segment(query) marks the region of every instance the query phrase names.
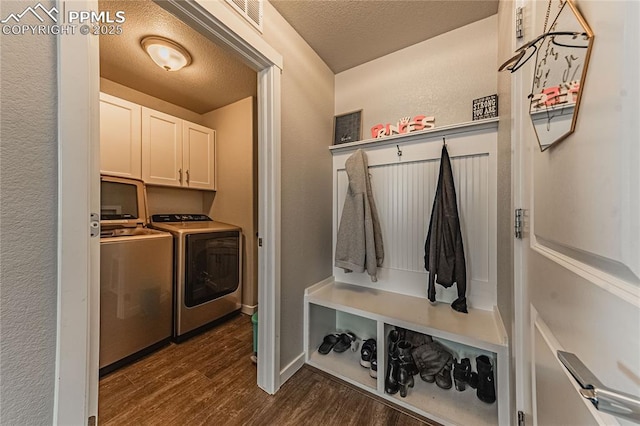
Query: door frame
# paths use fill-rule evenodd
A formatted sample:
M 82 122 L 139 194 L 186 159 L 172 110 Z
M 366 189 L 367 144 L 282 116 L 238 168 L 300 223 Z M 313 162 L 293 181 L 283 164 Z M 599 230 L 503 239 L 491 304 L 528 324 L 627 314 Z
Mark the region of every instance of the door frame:
M 530 345 L 528 340 L 530 324 L 529 317 L 529 303 L 528 290 L 526 286 L 526 262 L 523 257 L 529 242 L 529 235 L 528 229 L 523 229 L 523 239 L 514 238 L 514 324 L 512 332 L 514 345 L 513 352 L 515 360 L 513 372 L 515 376 L 515 404 L 516 410 L 531 414 L 531 401 L 529 392 L 531 388 L 530 363 Z M 524 189 L 526 173 L 524 169 L 527 165 L 525 161 L 525 147 L 520 143 L 512 143 L 512 183 L 513 205 L 515 209 L 530 205 L 526 200 Z M 512 118 L 511 141 L 521 141 L 524 133 L 524 125 L 521 119 L 523 112 L 522 100 L 519 96 L 525 83 L 522 72 L 511 73 L 511 109 L 510 113 Z M 515 28 L 511 28 L 513 32 L 509 35 L 511 42 L 512 52 L 533 35 L 528 35 L 521 39 L 516 39 Z M 527 0 L 516 0 L 513 9 L 524 8 Z
M 88 417 L 97 416 L 99 335 L 99 239 L 90 237 L 89 219 L 91 212 L 99 212 L 99 52 L 98 37 L 79 35 L 58 37 L 57 71 L 58 75 L 58 287 L 56 359 L 53 424 L 86 424 Z M 258 287 L 259 320 L 258 327 L 258 386 L 271 395 L 280 387 L 280 204 L 281 73 L 283 66 L 282 56 L 222 2 L 205 0 L 189 2 L 170 0 L 158 4 L 213 41 L 238 54 L 245 63 L 258 72 L 258 222 L 263 245 L 259 248 Z M 74 9 L 98 11 L 97 0 L 74 1 Z M 63 0 L 57 0 L 58 10 L 63 10 Z
M 99 239 L 90 237 L 90 213 L 99 211 L 99 64 L 98 39 L 94 37 L 65 35 L 57 38 L 58 115 L 58 148 L 57 289 L 57 327 L 53 417 L 53 424 L 87 424 L 88 417 L 97 416 L 99 336 Z M 79 9 L 97 10 L 97 0 L 81 0 L 73 4 Z M 56 2 L 57 10 L 64 10 L 62 0 Z

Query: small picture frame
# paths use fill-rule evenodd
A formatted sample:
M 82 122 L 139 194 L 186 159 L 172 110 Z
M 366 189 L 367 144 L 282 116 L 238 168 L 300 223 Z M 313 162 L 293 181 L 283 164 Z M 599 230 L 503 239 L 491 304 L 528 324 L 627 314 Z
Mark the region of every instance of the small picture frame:
M 358 141 L 362 139 L 362 109 L 355 111 L 334 116 L 334 138 L 333 145 L 337 145 L 347 143 Z

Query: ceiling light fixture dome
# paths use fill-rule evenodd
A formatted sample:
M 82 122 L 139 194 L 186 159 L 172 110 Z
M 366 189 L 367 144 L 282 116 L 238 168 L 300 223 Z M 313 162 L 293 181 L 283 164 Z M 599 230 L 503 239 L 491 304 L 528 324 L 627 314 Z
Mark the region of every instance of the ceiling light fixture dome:
M 187 50 L 177 43 L 164 37 L 154 36 L 149 36 L 141 39 L 141 46 L 158 66 L 167 71 L 177 71 L 184 67 L 189 65 L 192 61 L 191 56 Z

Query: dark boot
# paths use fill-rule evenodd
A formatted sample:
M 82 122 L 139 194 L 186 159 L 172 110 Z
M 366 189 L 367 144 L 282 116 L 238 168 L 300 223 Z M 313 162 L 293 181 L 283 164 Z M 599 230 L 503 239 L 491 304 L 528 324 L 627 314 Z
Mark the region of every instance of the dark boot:
M 436 377 L 437 376 L 428 374 L 423 371 L 421 371 L 420 374 L 421 379 L 426 382 L 429 383 L 434 383 L 436 379 Z
M 397 330 L 393 329 L 389 332 L 388 339 L 388 353 L 389 355 L 395 352 L 398 343 L 401 339 L 400 338 L 400 334 Z
M 476 358 L 478 376 L 477 393 L 477 398 L 486 403 L 494 403 L 496 399 L 495 392 L 494 375 L 490 360 L 486 355 L 481 355 Z
M 477 389 L 478 385 L 478 376 L 477 372 L 470 371 L 469 378 L 468 382 L 467 382 L 472 389 Z
M 418 369 L 411 354 L 412 346 L 408 341 L 404 340 L 398 342 L 397 349 L 401 368 L 407 370 L 407 373 L 412 376 L 418 374 Z
M 389 394 L 393 394 L 397 393 L 399 389 L 398 380 L 399 361 L 397 351 L 397 346 L 400 337 L 397 330 L 394 329 L 389 332 L 387 346 L 388 344 L 387 361 L 387 368 L 385 382 L 385 392 Z
M 399 363 L 397 353 L 389 354 L 388 355 L 387 373 L 385 381 L 385 393 L 389 394 L 393 394 L 397 393 L 399 389 L 398 378 Z
M 435 377 L 435 381 L 437 386 L 443 389 L 449 389 L 452 387 L 451 368 L 451 363 L 447 362 L 441 370 Z
M 461 362 L 454 361 L 453 379 L 454 379 L 456 390 L 460 391 L 464 391 L 466 389 L 466 385 L 470 384 L 471 366 L 469 358 L 465 358 L 459 361 Z
M 400 365 L 398 377 L 398 383 L 401 397 L 406 397 L 407 395 L 408 388 L 414 388 L 414 379 L 407 368 L 407 365 L 401 363 Z

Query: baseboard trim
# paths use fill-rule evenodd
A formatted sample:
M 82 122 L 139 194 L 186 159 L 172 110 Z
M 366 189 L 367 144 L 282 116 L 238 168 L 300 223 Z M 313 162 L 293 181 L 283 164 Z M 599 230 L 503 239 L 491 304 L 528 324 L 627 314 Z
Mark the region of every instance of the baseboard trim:
M 242 304 L 241 307 L 241 312 L 244 314 L 249 315 L 253 315 L 257 310 L 258 305 L 248 305 Z
M 280 375 L 280 387 L 299 370 L 305 363 L 305 353 L 303 352 L 285 367 L 281 370 Z

